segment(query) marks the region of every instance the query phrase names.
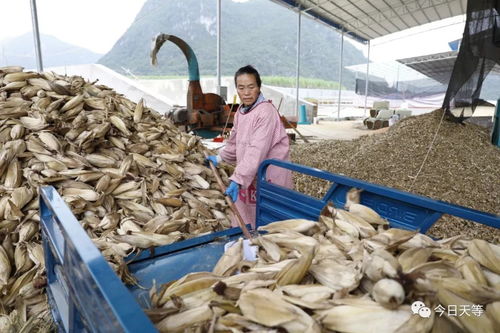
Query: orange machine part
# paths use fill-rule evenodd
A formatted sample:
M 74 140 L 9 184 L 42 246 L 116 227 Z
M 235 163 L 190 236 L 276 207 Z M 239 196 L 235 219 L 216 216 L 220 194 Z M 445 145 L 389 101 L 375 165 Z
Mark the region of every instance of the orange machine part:
M 194 80 L 196 81 L 189 81 L 189 83 L 187 95 L 187 110 L 191 112 L 192 111 L 196 109 L 204 109 L 203 107 L 204 102 L 203 93 L 200 84 L 199 80 Z

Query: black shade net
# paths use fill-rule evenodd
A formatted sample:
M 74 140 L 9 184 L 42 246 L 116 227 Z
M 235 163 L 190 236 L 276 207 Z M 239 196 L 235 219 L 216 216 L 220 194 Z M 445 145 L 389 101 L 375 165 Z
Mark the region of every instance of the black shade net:
M 477 105 L 481 103 L 480 95 L 484 80 L 488 74 L 496 64 L 500 64 L 500 0 L 469 0 L 467 7 L 467 15 L 465 29 L 459 51 L 448 86 L 443 104 L 443 108 L 446 112 L 449 119 L 461 122 L 467 118 L 471 117 Z M 459 114 L 455 114 L 450 111 L 453 106 L 456 108 L 465 107 L 472 107 L 467 109 L 463 108 Z M 496 98 L 500 97 L 500 90 Z

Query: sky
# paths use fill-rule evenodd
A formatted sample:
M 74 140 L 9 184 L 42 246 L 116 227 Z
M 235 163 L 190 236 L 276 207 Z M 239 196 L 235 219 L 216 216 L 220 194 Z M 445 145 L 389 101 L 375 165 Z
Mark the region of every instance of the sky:
M 62 41 L 86 48 L 94 52 L 103 54 L 108 52 L 133 21 L 146 0 L 36 0 L 40 33 L 54 36 Z M 0 42 L 5 39 L 16 37 L 32 31 L 30 0 L 0 0 L 0 13 L 2 13 L 0 21 Z
M 133 21 L 146 0 L 37 0 L 37 7 L 40 33 L 52 35 L 65 42 L 80 46 L 101 54 L 108 52 Z M 460 38 L 463 32 L 465 17 L 452 18 L 407 30 L 371 41 L 371 50 L 370 57 L 371 61 L 385 61 L 440 52 L 449 51 L 448 42 Z M 0 0 L 0 11 L 3 15 L 0 21 L 0 42 L 5 39 L 15 37 L 32 31 L 30 0 Z M 353 42 L 361 50 L 367 55 L 367 50 L 366 46 Z M 242 2 L 247 0 L 232 0 Z

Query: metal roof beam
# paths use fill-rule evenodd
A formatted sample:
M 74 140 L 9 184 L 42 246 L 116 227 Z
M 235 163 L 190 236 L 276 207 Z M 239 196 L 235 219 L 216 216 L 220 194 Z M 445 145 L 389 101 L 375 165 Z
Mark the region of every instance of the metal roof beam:
M 379 9 L 368 0 L 366 0 L 367 3 L 377 11 L 380 12 L 388 21 L 387 15 L 386 17 L 385 13 L 381 12 L 380 9 Z M 389 21 L 397 30 L 404 30 L 393 22 Z M 405 21 L 399 20 L 405 24 L 408 29 L 409 27 L 405 22 L 403 22 Z M 384 0 L 383 2 L 387 5 L 387 4 Z
M 339 21 L 342 21 L 345 28 L 346 27 L 351 25 L 351 24 L 347 22 L 345 22 L 345 20 L 339 17 L 334 14 L 329 10 L 325 9 L 325 8 L 320 6 L 319 8 L 325 12 L 333 16 L 333 17 L 337 17 Z M 356 16 L 355 16 L 347 11 L 341 7 L 340 7 L 334 2 L 329 2 L 338 9 L 354 19 L 355 20 L 357 19 Z M 368 29 L 372 31 L 376 34 L 379 35 L 379 34 L 376 30 L 369 26 L 367 26 Z M 344 30 L 349 30 L 351 29 L 346 29 L 344 28 Z M 376 24 L 377 24 L 377 22 L 373 22 Z M 365 34 L 367 34 L 368 35 L 369 34 L 365 32 Z M 369 37 L 371 38 L 372 36 L 370 35 Z
M 441 20 L 443 19 L 440 14 L 437 8 L 437 4 L 436 6 L 432 6 L 432 8 L 440 21 Z M 422 11 L 430 23 L 431 22 L 434 20 L 430 20 L 426 14 L 424 9 L 422 9 Z
M 335 15 L 330 12 L 327 13 L 338 19 L 338 21 L 334 21 L 322 15 L 312 11 L 307 11 L 309 12 L 304 13 L 311 18 L 317 20 L 330 27 L 340 30 L 344 29 L 348 36 L 357 41 L 365 44 L 369 40 L 364 36 L 360 36 L 359 32 L 348 29 L 339 22 L 343 21 Z M 298 9 L 303 5 L 300 1 L 290 0 L 269 0 L 275 3 L 281 5 L 285 5 L 286 7 Z M 330 2 L 330 0 L 325 2 L 326 3 Z M 318 2 L 318 8 L 320 6 Z
M 270 0 L 273 2 L 295 10 L 301 10 L 306 15 L 340 31 L 344 30 L 349 37 L 365 43 L 369 40 L 421 25 L 457 15 L 464 14 L 465 0 L 349 0 L 341 1 L 335 0 Z
M 449 1 L 447 0 L 415 0 L 408 2 L 402 2 L 402 5 L 384 9 L 376 12 L 370 13 L 366 16 L 358 18 L 351 23 L 349 25 L 356 29 L 359 29 L 375 24 L 380 21 L 389 19 L 400 18 L 405 15 L 412 15 L 416 22 L 419 23 L 412 14 L 419 12 L 422 12 L 426 17 L 429 23 L 430 21 L 425 12 L 424 9 L 433 8 L 438 5 L 445 4 Z M 458 0 L 451 0 L 454 1 L 462 1 Z
M 461 10 L 462 13 L 466 13 L 466 11 L 463 6 L 463 2 L 461 1 L 459 1 Z
M 365 15 L 369 15 L 368 13 L 364 11 L 358 6 L 353 2 L 350 0 L 346 0 L 347 2 L 358 10 Z M 392 32 L 385 27 L 379 22 L 376 24 L 382 28 L 382 30 L 386 31 L 386 33 L 388 33 Z M 390 21 L 391 25 L 392 25 L 397 28 L 398 27 L 391 22 Z M 375 9 L 379 11 L 376 7 Z
M 317 3 L 316 3 L 312 6 L 307 8 L 302 11 L 304 13 L 306 13 L 311 10 L 319 7 L 326 3 L 327 3 L 331 0 L 325 0 L 321 2 L 322 1 L 318 0 Z M 314 3 L 312 0 L 311 3 Z
M 419 25 L 423 24 L 417 20 L 417 18 L 413 15 L 414 14 L 410 12 L 409 14 L 414 21 Z M 402 1 L 404 0 L 400 0 L 401 5 L 403 6 L 406 4 Z M 394 11 L 399 18 L 401 16 L 395 12 L 397 11 Z
M 447 3 L 447 6 L 449 11 L 449 15 L 450 13 L 449 17 L 453 17 L 453 13 L 450 5 L 448 1 Z
M 403 23 L 406 27 L 407 29 L 412 27 L 405 21 L 407 20 L 402 20 L 400 17 L 399 19 L 402 23 L 403 21 Z M 389 8 L 393 7 L 387 3 L 386 0 L 382 0 L 383 3 Z M 417 22 L 416 19 L 415 21 Z
M 318 5 L 315 7 L 330 15 L 338 22 L 335 27 L 336 28 L 341 31 L 344 31 L 344 33 L 349 33 L 350 35 L 359 36 L 358 34 L 348 29 L 346 29 L 347 24 L 345 22 L 342 18 L 336 15 L 322 6 Z M 306 13 L 308 14 L 318 18 L 321 19 L 321 15 L 320 15 L 313 11 Z M 366 42 L 367 40 L 368 39 L 361 37 L 357 37 L 358 41 Z M 370 28 L 369 29 L 375 33 L 377 33 L 374 29 Z
M 424 9 L 420 3 L 421 2 L 417 1 L 415 2 L 417 6 L 418 6 L 416 11 L 421 11 L 424 16 L 426 20 L 426 21 L 431 22 L 430 18 L 429 17 L 425 11 L 425 9 L 431 8 L 429 7 L 428 7 Z M 433 7 L 432 5 L 431 7 L 435 9 L 434 5 Z

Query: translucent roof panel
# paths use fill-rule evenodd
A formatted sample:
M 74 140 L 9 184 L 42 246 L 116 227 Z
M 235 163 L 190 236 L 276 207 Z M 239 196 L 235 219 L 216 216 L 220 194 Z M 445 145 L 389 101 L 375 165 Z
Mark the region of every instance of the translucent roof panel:
M 444 84 L 448 84 L 458 52 L 459 51 L 450 51 L 441 53 L 396 60 L 399 62 L 421 73 L 426 76 Z
M 458 51 L 451 51 L 428 55 L 401 59 L 397 59 L 398 62 L 415 70 L 426 76 L 444 84 L 448 84 L 451 76 L 456 59 L 457 59 Z M 500 74 L 500 66 L 495 65 L 489 73 Z
M 300 8 L 304 13 L 318 19 L 331 26 L 344 31 L 353 38 L 362 41 L 370 40 L 421 25 L 451 17 L 466 14 L 467 0 L 367 0 L 270 0 L 276 3 L 292 8 Z
M 369 74 L 383 79 L 390 85 L 399 82 L 412 81 L 424 79 L 428 76 L 419 72 L 396 61 L 385 61 L 383 62 L 371 62 L 369 66 Z M 346 66 L 346 68 L 356 73 L 356 76 L 365 79 L 367 68 L 367 64 L 360 64 L 356 65 Z

